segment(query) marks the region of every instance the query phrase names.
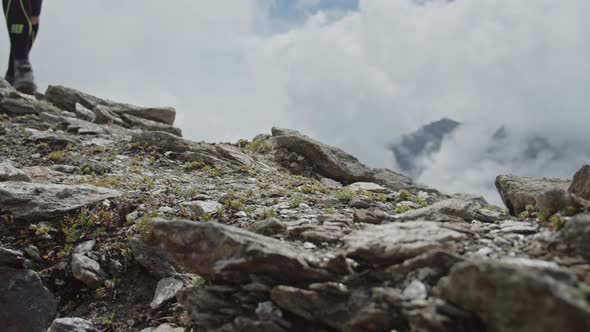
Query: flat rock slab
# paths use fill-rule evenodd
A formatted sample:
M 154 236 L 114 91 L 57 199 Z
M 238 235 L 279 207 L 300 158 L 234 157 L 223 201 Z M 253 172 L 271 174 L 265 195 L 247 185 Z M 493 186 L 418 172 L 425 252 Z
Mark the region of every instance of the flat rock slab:
M 552 189 L 568 189 L 572 181 L 557 178 L 535 177 L 525 177 L 509 175 L 502 175 L 497 177 L 495 183 L 499 193 L 510 214 L 516 216 L 525 211 L 527 205 L 535 206 L 536 202 L 535 198 L 536 196 Z
M 467 201 L 459 199 L 449 199 L 441 201 L 429 206 L 419 209 L 408 211 L 396 217 L 396 220 L 403 221 L 429 221 L 452 222 L 459 222 L 477 220 L 487 222 L 494 222 L 502 217 L 502 213 L 486 209 L 474 201 Z
M 549 274 L 541 272 L 538 267 L 510 262 L 503 262 L 488 260 L 459 263 L 453 268 L 449 276 L 442 279 L 438 286 L 438 290 L 442 297 L 464 309 L 475 313 L 481 318 L 489 332 L 567 332 L 590 331 L 590 308 L 587 301 L 588 293 L 568 283 L 557 280 Z
M 61 86 L 49 86 L 45 93 L 47 100 L 64 109 L 71 112 L 75 112 L 77 103 L 91 110 L 98 106 L 104 106 L 108 107 L 110 111 L 120 114 L 128 114 L 163 123 L 170 125 L 174 123 L 176 112 L 174 108 L 168 107 L 141 107 L 112 101 L 96 97 L 91 95 L 74 89 Z
M 390 190 L 378 184 L 370 182 L 357 182 L 347 186 L 346 188 L 353 191 L 366 191 L 374 193 L 385 193 L 390 192 Z
M 431 250 L 450 248 L 456 243 L 466 239 L 466 235 L 445 227 L 445 226 L 435 222 L 409 222 L 407 223 L 395 223 L 366 227 L 365 229 L 354 232 L 342 239 L 345 244 L 343 248 L 343 254 L 364 263 L 375 264 L 394 264 L 419 255 Z
M 19 182 L 0 182 L 0 207 L 13 215 L 15 219 L 27 221 L 45 220 L 57 217 L 103 200 L 119 197 L 121 193 L 115 190 L 87 185 L 68 185 L 46 184 Z
M 265 276 L 278 280 L 287 281 L 299 281 L 321 279 L 327 275 L 324 271 L 315 268 L 311 265 L 319 263 L 318 258 L 302 249 L 293 245 L 234 227 L 211 222 L 177 221 L 154 220 L 152 232 L 174 258 L 188 271 L 206 277 L 240 283 L 250 281 L 249 274 Z
M 43 286 L 39 277 L 34 271 L 28 270 L 23 270 L 0 266 L 0 324 L 2 332 L 34 332 L 45 331 L 51 323 L 57 311 L 57 299 Z
M 356 158 L 340 149 L 323 144 L 296 131 L 292 130 L 277 128 L 273 128 L 272 131 L 274 141 L 278 147 L 298 154 L 304 157 L 311 166 L 321 175 L 338 181 L 346 184 L 350 184 L 356 182 L 370 182 L 374 179 L 372 170 L 363 164 Z
M 10 181 L 14 181 L 31 182 L 31 178 L 25 174 L 22 170 L 17 169 L 8 162 L 0 162 L 0 182 Z
M 52 324 L 48 331 L 49 332 L 96 332 L 100 331 L 89 321 L 81 318 L 57 318 Z

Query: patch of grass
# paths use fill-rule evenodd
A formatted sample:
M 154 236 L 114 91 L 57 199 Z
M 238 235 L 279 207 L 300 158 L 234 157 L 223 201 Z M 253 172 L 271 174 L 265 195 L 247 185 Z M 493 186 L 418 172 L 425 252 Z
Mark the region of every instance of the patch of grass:
M 190 162 L 187 162 L 184 166 L 185 170 L 190 171 L 199 170 L 204 168 L 208 165 L 203 162 L 199 161 L 194 161 Z
M 303 201 L 301 198 L 297 197 L 293 199 L 289 202 L 289 207 L 292 209 L 298 208 L 301 205 Z
M 336 198 L 339 200 L 343 202 L 348 203 L 355 197 L 355 193 L 348 189 L 341 189 L 338 193 L 337 191 Z
M 403 189 L 399 191 L 398 196 L 399 200 L 404 201 L 406 201 L 411 200 L 412 196 L 410 192 L 407 190 Z
M 272 151 L 272 145 L 267 142 L 263 140 L 256 140 L 254 141 L 246 144 L 243 148 L 243 150 L 247 152 L 261 154 L 265 154 L 271 151 Z
M 409 211 L 413 209 L 412 208 L 404 204 L 400 204 L 396 206 L 395 210 L 396 214 L 401 214 Z
M 268 219 L 268 218 L 272 218 L 277 216 L 277 214 L 276 210 L 272 209 L 267 209 L 263 211 L 263 218 Z
M 95 238 L 105 231 L 105 227 L 110 227 L 112 223 L 112 215 L 109 211 L 103 210 L 97 207 L 95 210 L 91 211 L 87 208 L 83 208 L 76 217 L 66 217 L 64 224 L 61 230 L 64 234 L 66 243 L 71 244 L 75 243 L 87 237 Z
M 565 219 L 560 216 L 556 215 L 553 216 L 549 218 L 549 222 L 554 230 L 557 231 L 561 229 L 565 224 Z
M 325 210 L 324 208 L 324 213 L 327 214 L 336 214 L 337 210 L 334 208 L 326 208 Z
M 46 158 L 51 161 L 55 162 L 59 162 L 63 161 L 66 157 L 67 155 L 65 151 L 61 150 L 57 150 L 57 151 L 50 152 L 50 153 L 46 155 Z
M 227 209 L 234 211 L 238 211 L 242 209 L 243 203 L 241 200 L 237 199 L 228 199 L 225 201 L 225 205 Z
M 135 220 L 135 230 L 138 235 L 144 240 L 148 240 L 152 228 L 151 224 L 152 218 L 148 215 L 147 214 Z

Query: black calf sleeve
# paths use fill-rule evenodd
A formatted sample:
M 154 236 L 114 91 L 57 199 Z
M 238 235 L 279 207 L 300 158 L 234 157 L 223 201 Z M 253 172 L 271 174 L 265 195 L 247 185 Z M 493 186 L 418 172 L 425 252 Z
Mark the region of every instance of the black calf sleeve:
M 31 20 L 32 14 L 31 0 L 3 0 L 3 5 L 7 23 L 7 26 L 11 43 L 11 55 L 17 60 L 28 59 L 28 55 L 32 41 L 33 28 Z

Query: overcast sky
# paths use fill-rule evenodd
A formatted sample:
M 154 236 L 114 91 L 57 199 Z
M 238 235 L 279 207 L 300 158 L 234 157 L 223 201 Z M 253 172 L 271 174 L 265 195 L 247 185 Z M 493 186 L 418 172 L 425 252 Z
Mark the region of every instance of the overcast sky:
M 190 139 L 218 142 L 249 138 L 269 130 L 274 125 L 298 129 L 323 141 L 344 148 L 372 166 L 395 167 L 392 155 L 383 148 L 389 143 L 431 121 L 447 116 L 466 124 L 443 147 L 443 151 L 432 160 L 420 181 L 447 191 L 475 191 L 492 195 L 490 186 L 496 174 L 509 173 L 569 176 L 586 160 L 588 147 L 590 72 L 590 0 L 455 0 L 434 0 L 420 6 L 409 0 L 300 0 L 106 0 L 96 1 L 46 0 L 39 40 L 32 57 L 39 83 L 71 86 L 108 98 L 145 105 L 172 105 L 178 109 L 177 124 Z M 559 160 L 543 158 L 524 165 L 519 161 L 523 138 L 539 134 L 546 137 L 569 152 Z M 496 154 L 504 159 L 481 157 L 492 133 L 504 124 L 512 130 L 511 140 Z M 6 58 L 7 47 L 0 49 L 1 60 Z M 1 32 L 7 45 L 6 31 Z

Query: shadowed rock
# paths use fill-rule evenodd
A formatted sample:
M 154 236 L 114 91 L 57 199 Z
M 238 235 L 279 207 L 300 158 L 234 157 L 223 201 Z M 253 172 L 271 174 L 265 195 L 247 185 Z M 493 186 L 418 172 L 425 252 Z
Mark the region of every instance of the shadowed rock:
M 584 165 L 581 169 L 577 171 L 575 175 L 572 183 L 569 189 L 570 192 L 586 200 L 590 200 L 590 165 Z
M 90 321 L 80 318 L 57 318 L 52 324 L 48 332 L 97 332 L 99 331 Z
M 58 303 L 55 297 L 43 286 L 39 277 L 34 271 L 26 270 L 18 270 L 7 267 L 0 266 L 0 327 L 3 332 L 34 332 L 45 331 L 51 323 L 56 313 Z
M 553 278 L 561 275 L 557 270 L 551 271 L 537 263 L 507 262 L 486 260 L 461 263 L 455 266 L 448 277 L 442 279 L 438 286 L 441 295 L 446 299 L 465 309 L 476 313 L 484 322 L 488 332 L 567 332 L 590 331 L 590 308 L 587 301 L 588 292 L 566 281 L 570 278 Z
M 510 214 L 516 216 L 525 211 L 527 205 L 536 205 L 535 197 L 540 194 L 552 189 L 567 189 L 570 185 L 571 181 L 557 178 L 535 177 L 524 177 L 509 175 L 502 175 L 497 177 L 495 183 L 499 193 Z
M 590 261 L 590 214 L 581 214 L 573 217 L 565 223 L 564 227 L 554 236 L 554 242 L 559 250 L 579 255 L 589 261 Z
M 345 184 L 350 184 L 356 182 L 371 182 L 373 179 L 373 173 L 371 169 L 364 165 L 356 158 L 337 148 L 329 146 L 306 136 L 296 131 L 292 130 L 277 128 L 272 128 L 273 139 L 278 147 L 297 154 L 304 157 L 309 165 L 311 165 L 318 174 L 341 182 Z
M 317 264 L 319 260 L 315 256 L 293 245 L 237 228 L 220 224 L 213 222 L 201 223 L 189 221 L 175 221 L 153 220 L 153 233 L 169 252 L 186 270 L 206 277 L 240 283 L 248 281 L 250 274 L 265 276 L 278 280 L 289 281 L 297 281 L 321 279 L 328 275 L 323 271 L 315 268 L 311 264 Z
M 16 220 L 32 221 L 39 220 L 45 220 L 57 217 L 103 200 L 117 197 L 122 194 L 115 190 L 87 185 L 70 185 L 49 184 L 18 182 L 0 182 L 0 205 L 2 209 L 11 213 Z

